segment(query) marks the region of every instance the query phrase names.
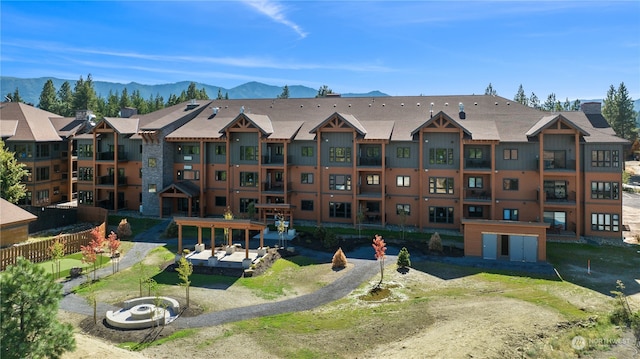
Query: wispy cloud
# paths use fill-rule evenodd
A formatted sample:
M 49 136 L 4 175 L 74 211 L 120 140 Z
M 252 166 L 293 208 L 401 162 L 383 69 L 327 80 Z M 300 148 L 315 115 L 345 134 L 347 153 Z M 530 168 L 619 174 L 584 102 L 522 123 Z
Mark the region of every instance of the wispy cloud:
M 260 13 L 270 18 L 271 20 L 289 27 L 297 33 L 301 38 L 305 38 L 308 34 L 298 25 L 292 21 L 287 18 L 285 14 L 285 8 L 279 3 L 273 1 L 267 0 L 262 0 L 256 1 L 252 0 L 244 1 L 244 3 L 248 5 Z

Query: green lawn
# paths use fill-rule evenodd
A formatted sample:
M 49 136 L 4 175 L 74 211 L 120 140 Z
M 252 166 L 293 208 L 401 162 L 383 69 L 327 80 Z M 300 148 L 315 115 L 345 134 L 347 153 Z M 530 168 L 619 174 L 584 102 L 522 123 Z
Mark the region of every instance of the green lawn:
M 60 278 L 64 278 L 69 276 L 70 269 L 74 267 L 79 267 L 83 268 L 83 275 L 89 271 L 93 270 L 93 265 L 82 262 L 82 253 L 74 253 L 76 254 L 68 255 L 61 259 L 60 264 Z M 38 263 L 37 265 L 43 268 L 48 276 L 53 274 L 56 270 L 55 265 L 53 261 L 45 261 L 47 262 Z M 105 255 L 97 255 L 97 268 L 100 268 L 106 265 L 110 262 L 110 258 Z

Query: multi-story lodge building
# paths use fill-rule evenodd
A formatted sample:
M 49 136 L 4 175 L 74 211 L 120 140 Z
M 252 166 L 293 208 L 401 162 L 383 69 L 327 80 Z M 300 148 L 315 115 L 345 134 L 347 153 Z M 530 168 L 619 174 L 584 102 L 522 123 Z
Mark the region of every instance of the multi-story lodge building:
M 423 230 L 459 230 L 465 233 L 465 252 L 491 259 L 503 255 L 513 257 L 514 246 L 529 247 L 522 260 L 544 260 L 546 235 L 559 235 L 569 239 L 583 236 L 622 238 L 622 202 L 620 194 L 625 140 L 617 138 L 601 114 L 599 103 L 585 103 L 581 112 L 543 112 L 500 97 L 483 95 L 461 96 L 349 98 L 334 96 L 324 98 L 282 99 L 194 100 L 146 115 L 124 114 L 121 118 L 101 119 L 90 134 L 76 136 L 78 205 L 102 206 L 112 210 L 133 209 L 152 216 L 183 215 L 205 217 L 222 215 L 227 207 L 237 214 L 246 214 L 253 202 L 261 220 L 282 211 L 293 220 L 341 224 L 400 225 Z

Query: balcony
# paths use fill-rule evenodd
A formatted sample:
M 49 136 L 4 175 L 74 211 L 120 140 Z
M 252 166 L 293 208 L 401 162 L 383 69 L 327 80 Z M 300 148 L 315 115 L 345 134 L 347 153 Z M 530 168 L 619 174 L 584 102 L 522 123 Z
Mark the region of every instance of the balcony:
M 550 205 L 554 204 L 555 205 L 576 205 L 576 191 L 570 191 L 567 193 L 561 193 L 545 192 L 545 203 Z
M 273 182 L 271 183 L 267 182 L 263 182 L 262 184 L 262 188 L 263 192 L 278 193 L 284 193 L 284 183 L 282 182 Z M 289 192 L 290 192 L 292 187 L 292 183 L 288 181 L 287 186 Z
M 489 191 L 478 189 L 471 189 L 465 188 L 464 193 L 464 200 L 467 201 L 490 201 L 491 199 L 491 192 Z
M 111 186 L 115 185 L 115 177 L 112 175 L 105 175 L 107 176 L 102 176 L 98 177 L 97 185 L 101 185 Z M 117 181 L 118 179 L 118 185 L 127 185 L 127 177 L 123 176 L 118 176 Z
M 96 160 L 103 161 L 113 161 L 115 158 L 115 152 L 99 152 L 97 153 L 96 154 Z M 128 157 L 127 157 L 126 153 L 122 152 L 118 152 L 118 161 L 128 161 Z
M 382 157 L 376 157 L 360 156 L 358 159 L 358 166 L 363 166 L 378 167 L 382 166 Z
M 279 155 L 264 155 L 266 156 L 262 156 L 261 164 L 264 165 L 284 165 L 284 162 L 285 156 Z M 290 156 L 286 156 L 288 165 L 292 162 L 292 157 Z
M 477 159 L 465 159 L 465 169 L 473 169 L 490 170 L 491 168 L 491 162 L 487 160 Z

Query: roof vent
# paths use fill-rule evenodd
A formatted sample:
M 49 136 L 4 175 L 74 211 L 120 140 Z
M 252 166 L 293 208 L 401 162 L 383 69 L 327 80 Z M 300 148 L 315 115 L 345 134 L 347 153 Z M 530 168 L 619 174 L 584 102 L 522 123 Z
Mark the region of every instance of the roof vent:
M 459 104 L 459 112 L 464 112 L 464 105 L 461 101 Z
M 353 105 L 349 104 L 348 103 L 348 107 L 351 107 Z
M 219 107 L 213 107 L 213 115 L 216 115 L 218 113 L 219 109 Z
M 317 107 L 320 108 L 320 104 L 317 104 Z
M 404 103 L 401 103 L 401 106 L 404 107 Z
M 333 106 L 334 108 L 337 107 L 337 104 L 334 103 Z
M 369 107 L 373 106 L 371 105 L 373 104 L 369 103 Z
M 246 107 L 242 106 L 240 108 L 240 114 L 243 114 L 245 110 L 245 108 Z
M 382 106 L 385 107 L 386 106 L 383 102 Z
M 444 105 L 447 107 L 448 107 L 449 103 L 448 105 L 448 101 L 447 103 L 446 101 Z
M 510 104 L 510 102 L 507 102 L 506 105 L 509 106 Z
M 420 105 L 419 101 L 417 104 L 418 108 Z
M 300 108 L 303 108 L 303 105 L 301 103 Z
M 495 103 L 496 107 L 498 104 L 497 100 Z
M 474 102 L 474 106 L 477 106 L 479 104 L 476 102 Z

